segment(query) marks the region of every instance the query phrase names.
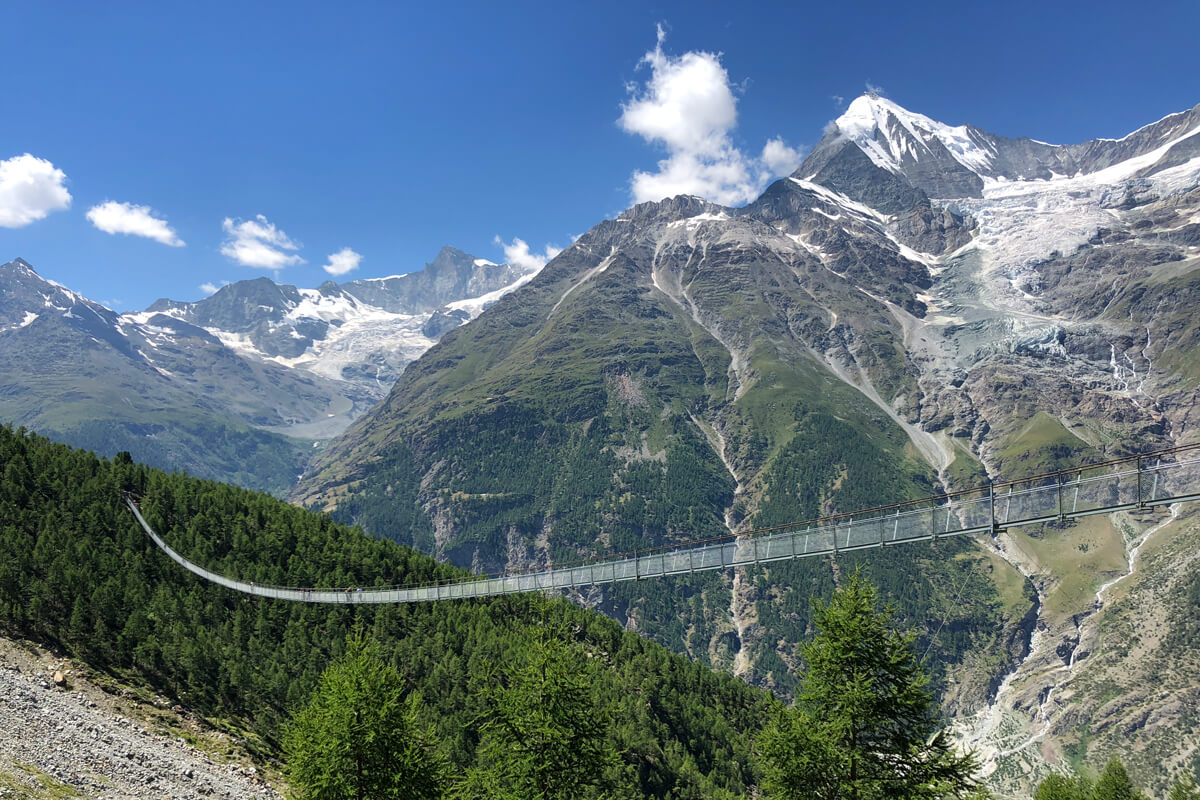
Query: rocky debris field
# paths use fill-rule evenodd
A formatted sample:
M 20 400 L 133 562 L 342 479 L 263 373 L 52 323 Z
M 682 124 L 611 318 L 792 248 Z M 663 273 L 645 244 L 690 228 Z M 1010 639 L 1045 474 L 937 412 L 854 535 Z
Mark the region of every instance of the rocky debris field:
M 79 675 L 67 662 L 30 647 L 0 637 L 0 797 L 81 797 L 123 800 L 138 798 L 227 798 L 233 800 L 275 800 L 281 797 L 244 758 L 222 763 L 177 735 L 172 736 L 146 729 L 149 717 L 139 717 L 136 703 L 108 694 Z M 176 707 L 179 732 L 196 726 Z M 224 735 L 209 732 L 203 736 L 220 741 Z

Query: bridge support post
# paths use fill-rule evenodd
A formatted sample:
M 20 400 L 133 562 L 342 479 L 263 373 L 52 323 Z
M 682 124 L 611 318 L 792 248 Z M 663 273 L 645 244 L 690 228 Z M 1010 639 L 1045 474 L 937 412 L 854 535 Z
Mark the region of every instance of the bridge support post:
M 1064 506 L 1063 483 L 1063 475 L 1060 474 L 1056 479 L 1058 513 L 1057 515 L 1060 522 L 1064 519 Z
M 989 510 L 991 530 L 993 536 L 998 536 L 999 532 L 999 527 L 996 516 L 995 491 L 994 483 L 989 483 Z
M 1137 478 L 1136 484 L 1137 488 L 1137 506 L 1143 509 L 1145 505 L 1142 494 L 1142 457 L 1139 455 L 1136 462 Z

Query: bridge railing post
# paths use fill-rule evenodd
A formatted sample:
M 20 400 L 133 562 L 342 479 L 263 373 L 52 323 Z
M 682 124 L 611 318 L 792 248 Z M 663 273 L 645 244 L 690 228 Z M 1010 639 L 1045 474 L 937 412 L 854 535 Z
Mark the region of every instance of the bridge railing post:
M 1137 506 L 1140 508 L 1144 507 L 1144 501 L 1142 495 L 1142 457 L 1139 455 L 1136 461 L 1136 470 Z
M 996 517 L 995 490 L 994 483 L 989 482 L 988 488 L 989 490 L 989 508 L 990 526 L 993 537 L 999 534 L 999 528 Z
M 1060 474 L 1056 479 L 1057 503 L 1057 515 L 1060 522 L 1064 519 L 1064 514 L 1063 475 Z

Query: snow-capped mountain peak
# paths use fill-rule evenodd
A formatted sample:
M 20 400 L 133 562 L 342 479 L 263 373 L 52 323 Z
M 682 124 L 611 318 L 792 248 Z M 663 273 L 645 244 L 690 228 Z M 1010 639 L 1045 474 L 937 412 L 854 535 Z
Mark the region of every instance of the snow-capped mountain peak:
M 996 157 L 996 148 L 966 125 L 952 127 L 906 109 L 893 102 L 874 93 L 867 93 L 855 99 L 835 123 L 839 133 L 853 141 L 876 165 L 894 172 L 901 172 L 906 160 L 919 161 L 924 157 L 938 157 L 942 149 L 963 167 L 978 174 L 987 169 Z

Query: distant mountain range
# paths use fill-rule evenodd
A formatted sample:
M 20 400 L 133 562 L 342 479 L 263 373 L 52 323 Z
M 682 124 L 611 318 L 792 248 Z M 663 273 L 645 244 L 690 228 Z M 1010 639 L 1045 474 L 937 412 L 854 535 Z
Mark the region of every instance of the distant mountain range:
M 227 285 L 211 296 L 192 304 L 160 299 L 144 312 L 120 314 L 38 276 L 31 265 L 19 258 L 0 267 L 0 419 L 45 432 L 72 444 L 108 453 L 126 449 L 147 463 L 279 492 L 294 483 L 316 444 L 337 434 L 385 394 L 405 366 L 447 331 L 474 317 L 498 296 L 529 278 L 530 274 L 446 247 L 421 272 L 303 289 L 260 278 Z

